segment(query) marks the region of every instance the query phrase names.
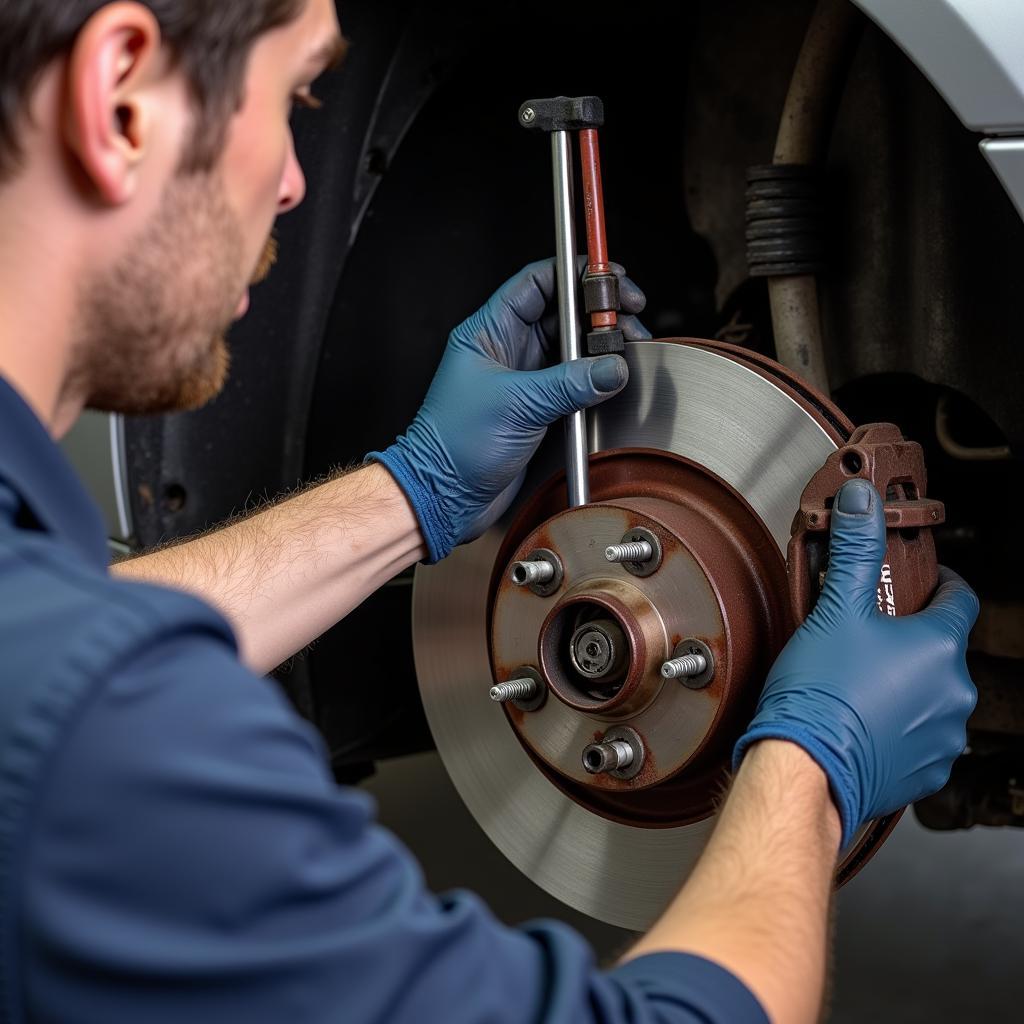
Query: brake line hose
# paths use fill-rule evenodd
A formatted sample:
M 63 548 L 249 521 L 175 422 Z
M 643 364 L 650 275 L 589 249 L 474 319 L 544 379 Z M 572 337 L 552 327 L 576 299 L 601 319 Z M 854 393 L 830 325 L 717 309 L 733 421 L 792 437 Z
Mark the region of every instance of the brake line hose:
M 829 384 L 823 345 L 817 279 L 823 260 L 822 222 L 824 214 L 818 175 L 827 155 L 835 115 L 864 21 L 859 11 L 847 0 L 819 0 L 804 38 L 786 99 L 771 165 L 751 168 L 748 174 L 747 241 L 751 275 L 767 277 L 777 358 L 827 395 Z

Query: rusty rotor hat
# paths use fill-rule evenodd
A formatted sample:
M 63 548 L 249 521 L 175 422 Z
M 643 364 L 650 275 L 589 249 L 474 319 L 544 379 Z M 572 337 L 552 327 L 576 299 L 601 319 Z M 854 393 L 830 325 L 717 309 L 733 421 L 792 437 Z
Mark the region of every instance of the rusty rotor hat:
M 414 649 L 422 699 L 440 756 L 458 792 L 482 828 L 511 861 L 546 891 L 578 910 L 615 925 L 638 930 L 648 927 L 666 907 L 702 851 L 714 822 L 712 814 L 678 825 L 667 819 L 634 820 L 585 799 L 542 765 L 504 709 L 487 697 L 496 680 L 491 648 L 496 576 L 516 538 L 516 524 L 558 465 L 557 436 L 535 461 L 519 502 L 501 523 L 436 566 L 418 568 L 413 599 Z M 846 440 L 850 425 L 826 401 L 809 394 L 783 369 L 714 343 L 669 341 L 628 343 L 625 353 L 631 373 L 628 389 L 590 414 L 591 451 L 642 450 L 678 457 L 718 480 L 743 500 L 784 562 L 795 514 L 808 481 Z

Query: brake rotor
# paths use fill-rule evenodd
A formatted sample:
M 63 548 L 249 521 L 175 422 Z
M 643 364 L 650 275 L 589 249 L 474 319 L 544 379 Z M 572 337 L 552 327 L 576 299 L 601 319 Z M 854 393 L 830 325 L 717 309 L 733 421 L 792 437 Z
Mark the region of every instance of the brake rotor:
M 645 929 L 660 915 L 690 871 L 710 834 L 734 744 L 753 712 L 766 672 L 793 629 L 784 557 L 803 489 L 831 454 L 847 442 L 853 425 L 830 403 L 773 361 L 715 342 L 670 340 L 627 344 L 630 382 L 624 393 L 590 413 L 592 504 L 569 510 L 554 445 L 538 456 L 519 502 L 497 526 L 438 565 L 418 568 L 413 599 L 414 650 L 422 699 L 438 751 L 456 788 L 481 827 L 513 863 L 546 891 L 579 911 L 624 928 Z M 858 869 L 884 839 L 894 822 L 887 820 L 863 828 L 840 868 L 840 881 Z M 541 586 L 516 586 L 509 569 L 539 555 L 557 562 L 557 573 Z M 607 545 L 647 538 L 656 556 L 646 563 L 608 563 Z M 534 680 L 529 699 L 498 704 L 487 696 L 491 686 L 514 679 Z M 698 653 L 706 670 L 678 680 L 661 675 L 665 660 Z M 614 750 L 629 763 L 596 770 Z

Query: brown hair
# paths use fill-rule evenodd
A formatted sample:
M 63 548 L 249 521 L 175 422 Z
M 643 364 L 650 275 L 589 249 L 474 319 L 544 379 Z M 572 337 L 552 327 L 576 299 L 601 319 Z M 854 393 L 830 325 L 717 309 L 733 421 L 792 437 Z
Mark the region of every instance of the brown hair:
M 309 0 L 136 0 L 151 11 L 161 27 L 164 44 L 173 52 L 190 82 L 196 107 L 195 135 L 183 159 L 183 171 L 210 169 L 222 150 L 229 120 L 242 103 L 246 65 L 251 47 L 259 36 L 298 17 Z M 18 131 L 29 97 L 41 74 L 52 61 L 70 50 L 83 26 L 111 0 L 0 0 L 0 182 L 16 172 L 21 155 Z

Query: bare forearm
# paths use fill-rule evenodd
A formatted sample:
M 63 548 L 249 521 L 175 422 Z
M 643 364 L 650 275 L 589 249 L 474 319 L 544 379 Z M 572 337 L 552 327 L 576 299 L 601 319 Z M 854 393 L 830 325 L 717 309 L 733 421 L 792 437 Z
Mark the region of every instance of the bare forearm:
M 748 752 L 709 844 L 688 882 L 664 916 L 630 953 L 629 958 L 653 952 L 675 950 L 698 954 L 727 968 L 752 989 L 775 1024 L 811 1024 L 818 1019 L 824 986 L 829 905 L 841 829 L 824 774 L 798 746 L 778 741 L 763 741 Z
M 379 587 L 425 555 L 422 537 L 406 498 L 385 468 L 372 465 L 314 488 L 241 521 L 201 537 L 121 564 L 114 571 L 126 577 L 169 585 L 198 594 L 225 614 L 238 635 L 243 660 L 257 672 L 268 672 L 326 631 Z

